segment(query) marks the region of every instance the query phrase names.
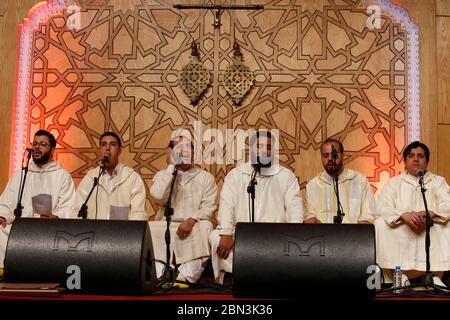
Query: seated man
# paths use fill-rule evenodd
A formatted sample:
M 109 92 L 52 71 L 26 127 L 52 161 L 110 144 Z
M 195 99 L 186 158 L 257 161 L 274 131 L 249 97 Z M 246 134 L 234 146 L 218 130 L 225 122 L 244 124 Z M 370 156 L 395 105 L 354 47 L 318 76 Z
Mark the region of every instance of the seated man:
M 291 171 L 275 163 L 275 156 L 272 152 L 272 143 L 275 143 L 275 137 L 269 131 L 259 131 L 250 138 L 250 162 L 241 164 L 229 172 L 225 178 L 220 197 L 218 217 L 218 227 L 210 234 L 211 256 L 215 279 L 218 283 L 223 284 L 225 272 L 231 273 L 232 269 L 234 238 L 235 227 L 238 222 L 250 222 L 252 214 L 249 209 L 251 205 L 247 191 L 254 170 L 257 169 L 256 177 L 254 211 L 254 222 L 303 222 L 303 208 L 297 179 Z M 266 160 L 259 164 L 258 157 Z
M 337 200 L 335 184 L 335 175 L 338 175 L 338 189 L 340 202 L 342 206 L 341 210 L 344 214 L 342 223 L 373 223 L 375 207 L 375 201 L 371 187 L 366 177 L 362 174 L 344 167 L 344 149 L 342 143 L 333 139 L 327 139 L 322 143 L 321 150 L 321 157 L 324 170 L 306 184 L 306 214 L 305 223 L 333 223 L 337 213 Z M 333 154 L 335 158 L 335 165 L 333 159 Z
M 165 235 L 166 228 L 165 209 L 169 195 L 174 171 L 176 166 L 177 173 L 170 204 L 173 209 L 172 222 L 170 226 L 170 267 L 177 264 L 179 273 L 178 280 L 187 281 L 195 284 L 201 276 L 210 253 L 208 237 L 213 227 L 211 221 L 217 206 L 216 201 L 217 188 L 214 177 L 208 172 L 198 167 L 193 164 L 194 154 L 194 148 L 192 142 L 185 136 L 176 136 L 169 143 L 166 159 L 168 165 L 166 169 L 155 173 L 150 191 L 151 195 L 161 206 L 154 221 L 149 221 L 152 238 L 158 279 L 162 276 L 167 261 Z M 178 287 L 184 287 L 180 283 Z
M 131 168 L 119 163 L 118 159 L 121 152 L 122 143 L 118 135 L 113 132 L 106 132 L 101 135 L 99 150 L 103 157 L 102 164 L 103 165 L 89 171 L 79 184 L 76 193 L 74 212 L 78 214 L 83 204 L 86 200 L 96 178 L 102 173 L 98 183 L 87 203 L 87 219 L 134 220 L 148 220 L 148 216 L 145 210 L 145 204 L 146 194 L 144 182 L 139 174 Z
M 445 270 L 450 270 L 450 249 L 448 220 L 450 219 L 450 189 L 444 178 L 436 175 L 427 170 L 428 163 L 430 158 L 430 152 L 427 146 L 421 142 L 415 141 L 405 148 L 403 155 L 406 170 L 399 175 L 388 180 L 385 184 L 377 201 L 377 218 L 375 222 L 376 234 L 376 250 L 377 262 L 382 269 L 385 275 L 386 282 L 392 282 L 392 277 L 394 266 L 400 266 L 403 273 L 410 279 L 423 275 L 426 270 L 425 235 L 425 207 L 419 183 L 422 174 L 425 186 L 427 203 L 430 215 L 434 224 L 430 229 L 430 263 L 431 271 L 440 278 Z M 440 284 L 439 278 L 434 280 Z
M 59 218 L 71 218 L 71 210 L 74 202 L 75 194 L 74 185 L 71 175 L 56 162 L 53 158 L 56 145 L 56 139 L 51 133 L 45 130 L 38 130 L 35 134 L 32 146 L 32 160 L 29 166 L 28 173 L 25 182 L 21 203 L 23 207 L 21 217 L 30 217 L 54 219 Z M 18 197 L 24 173 L 21 169 L 15 173 L 7 185 L 0 198 L 0 267 L 3 268 L 6 246 L 11 226 L 15 218 L 14 211 L 19 200 Z

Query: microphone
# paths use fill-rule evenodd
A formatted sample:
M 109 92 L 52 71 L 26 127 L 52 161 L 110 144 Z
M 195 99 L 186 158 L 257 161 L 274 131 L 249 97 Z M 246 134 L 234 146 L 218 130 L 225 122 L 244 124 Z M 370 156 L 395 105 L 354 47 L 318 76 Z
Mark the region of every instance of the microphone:
M 36 150 L 33 148 L 26 148 L 26 151 L 30 153 L 30 154 L 34 154 Z
M 253 167 L 256 172 L 260 173 L 261 169 L 261 165 L 259 161 L 257 161 L 257 163 L 252 164 Z
M 422 169 L 419 169 L 416 171 L 418 176 L 421 178 L 423 178 L 425 173 L 426 172 Z
M 332 159 L 335 159 L 335 161 L 338 157 L 337 151 L 336 150 L 332 144 L 331 146 L 332 150 L 331 155 L 332 155 Z
M 177 168 L 181 165 L 184 164 L 183 157 L 179 156 L 178 154 L 174 154 L 174 162 L 175 168 Z
M 104 165 L 110 161 L 110 154 L 109 152 L 105 152 L 103 155 L 102 164 Z

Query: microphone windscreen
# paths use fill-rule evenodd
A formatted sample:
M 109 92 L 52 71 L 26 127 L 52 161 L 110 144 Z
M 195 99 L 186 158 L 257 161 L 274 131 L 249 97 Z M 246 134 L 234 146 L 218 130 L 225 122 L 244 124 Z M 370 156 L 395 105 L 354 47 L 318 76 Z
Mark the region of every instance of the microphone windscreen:
M 332 153 L 332 158 L 335 159 L 339 158 L 338 157 L 337 150 L 333 147 L 335 146 L 331 145 L 332 150 L 331 155 Z
M 178 166 L 183 164 L 183 157 L 179 156 L 178 154 L 174 154 L 173 159 L 174 157 L 174 164 Z

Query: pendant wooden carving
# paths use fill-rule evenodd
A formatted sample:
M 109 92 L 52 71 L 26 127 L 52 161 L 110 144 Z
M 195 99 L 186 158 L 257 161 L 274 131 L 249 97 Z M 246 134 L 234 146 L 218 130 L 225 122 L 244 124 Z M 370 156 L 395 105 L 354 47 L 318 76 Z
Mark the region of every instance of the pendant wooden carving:
M 240 104 L 247 93 L 249 92 L 253 85 L 254 77 L 253 73 L 248 66 L 244 65 L 242 61 L 242 54 L 239 46 L 236 42 L 234 45 L 234 60 L 233 64 L 226 69 L 223 74 L 223 84 L 227 92 L 231 97 L 234 105 L 240 105 Z
M 211 76 L 209 70 L 202 65 L 199 60 L 199 54 L 196 43 L 194 41 L 191 46 L 192 50 L 190 62 L 186 65 L 182 67 L 180 74 L 180 85 L 183 91 L 188 97 L 193 105 L 197 104 L 203 94 L 206 90 L 211 80 Z

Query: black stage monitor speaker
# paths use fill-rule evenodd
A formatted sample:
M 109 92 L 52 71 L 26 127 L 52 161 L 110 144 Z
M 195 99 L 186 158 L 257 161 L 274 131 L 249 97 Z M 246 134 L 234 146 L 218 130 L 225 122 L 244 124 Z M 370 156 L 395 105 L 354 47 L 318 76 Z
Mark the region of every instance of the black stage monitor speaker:
M 156 290 L 156 276 L 152 244 L 149 227 L 147 221 L 125 221 L 58 219 L 53 220 L 33 218 L 17 218 L 12 225 L 6 250 L 4 278 L 5 282 L 26 283 L 60 283 L 64 286 L 70 282 L 67 288 L 81 291 L 119 294 L 137 294 L 150 293 Z
M 304 297 L 322 297 L 326 296 L 343 298 L 351 296 L 366 299 L 372 298 L 376 290 L 368 284 L 368 278 L 376 271 L 370 272 L 376 263 L 375 246 L 375 233 L 373 225 L 355 224 L 343 224 L 337 225 L 327 224 L 255 223 L 238 223 L 235 232 L 235 241 L 233 263 L 233 294 L 237 297 L 297 298 Z

